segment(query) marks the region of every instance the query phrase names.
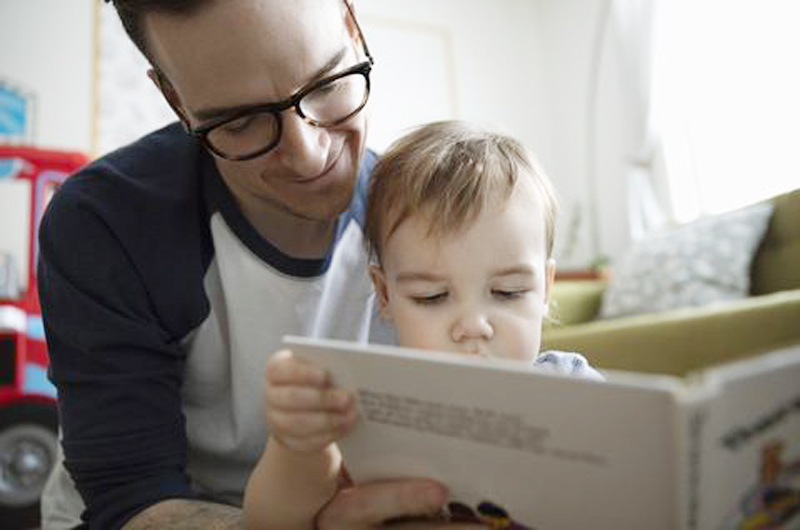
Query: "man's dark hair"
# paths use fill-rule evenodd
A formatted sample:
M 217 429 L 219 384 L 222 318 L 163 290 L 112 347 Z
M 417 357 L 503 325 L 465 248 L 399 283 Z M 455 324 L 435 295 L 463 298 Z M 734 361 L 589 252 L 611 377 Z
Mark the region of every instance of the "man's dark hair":
M 149 49 L 145 30 L 143 22 L 145 15 L 156 12 L 179 15 L 189 15 L 214 0 L 105 0 L 106 3 L 112 3 L 116 9 L 123 26 L 130 39 L 155 68 L 154 59 Z

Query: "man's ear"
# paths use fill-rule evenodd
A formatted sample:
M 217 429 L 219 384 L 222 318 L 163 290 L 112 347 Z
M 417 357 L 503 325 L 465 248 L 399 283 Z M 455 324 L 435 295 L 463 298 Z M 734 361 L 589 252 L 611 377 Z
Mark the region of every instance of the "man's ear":
M 551 296 L 553 285 L 555 281 L 556 267 L 556 261 L 552 258 L 548 258 L 546 262 L 545 277 L 545 304 L 547 305 L 547 309 L 548 313 L 551 300 Z
M 185 114 L 180 98 L 169 80 L 163 75 L 153 68 L 149 68 L 147 72 L 148 77 L 150 78 L 162 94 L 169 105 L 186 128 L 190 126 Z
M 356 9 L 354 0 L 345 0 L 347 6 L 344 7 L 345 11 L 345 16 L 346 28 L 351 38 L 355 41 L 357 45 L 361 45 L 359 32 L 355 21 L 353 17 L 356 15 Z M 349 16 L 351 12 L 353 16 Z M 348 11 L 348 7 L 349 5 L 349 14 Z
M 391 320 L 391 313 L 388 306 L 388 290 L 385 275 L 382 269 L 377 265 L 370 265 L 369 271 L 378 300 L 379 304 L 380 316 L 387 320 Z

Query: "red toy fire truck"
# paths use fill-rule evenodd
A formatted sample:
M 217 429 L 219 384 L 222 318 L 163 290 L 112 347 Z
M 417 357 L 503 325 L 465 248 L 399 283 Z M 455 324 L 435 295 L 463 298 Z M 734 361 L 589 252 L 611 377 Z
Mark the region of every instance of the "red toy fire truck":
M 0 520 L 3 528 L 29 528 L 38 525 L 39 497 L 54 462 L 57 438 L 56 390 L 46 377 L 48 360 L 36 282 L 36 263 L 38 255 L 37 233 L 40 220 L 48 201 L 59 184 L 88 160 L 78 153 L 39 150 L 33 148 L 0 146 Z

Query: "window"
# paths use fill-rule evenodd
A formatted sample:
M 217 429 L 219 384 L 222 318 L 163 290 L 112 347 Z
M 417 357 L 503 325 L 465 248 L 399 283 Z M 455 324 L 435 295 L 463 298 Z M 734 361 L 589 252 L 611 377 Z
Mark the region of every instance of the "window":
M 700 0 L 666 0 L 659 3 L 654 104 L 661 131 L 673 213 L 677 221 L 687 221 L 699 216 L 732 209 L 800 187 L 800 70 L 797 63 L 800 46 L 800 4 L 792 0 L 730 1 Z

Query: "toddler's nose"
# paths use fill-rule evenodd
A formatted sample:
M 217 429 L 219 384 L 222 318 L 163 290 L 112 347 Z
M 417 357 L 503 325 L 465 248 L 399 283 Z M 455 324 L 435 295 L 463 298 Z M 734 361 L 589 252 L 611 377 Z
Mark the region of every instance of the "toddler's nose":
M 479 339 L 490 340 L 494 334 L 494 330 L 487 316 L 479 312 L 470 312 L 463 315 L 457 319 L 452 328 L 452 339 L 456 342 Z

